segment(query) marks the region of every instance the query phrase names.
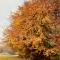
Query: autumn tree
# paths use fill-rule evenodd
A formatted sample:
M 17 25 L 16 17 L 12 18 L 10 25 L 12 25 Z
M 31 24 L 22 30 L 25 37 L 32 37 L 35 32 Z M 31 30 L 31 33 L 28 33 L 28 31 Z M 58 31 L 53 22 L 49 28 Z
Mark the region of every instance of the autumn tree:
M 60 47 L 58 40 L 59 42 L 60 36 L 59 31 L 60 15 L 60 2 L 59 4 L 58 0 L 29 0 L 28 2 L 26 1 L 22 7 L 19 6 L 16 12 L 11 15 L 10 18 L 11 24 L 5 31 L 5 40 L 8 47 L 9 47 L 16 52 L 18 52 L 18 53 L 20 57 L 28 59 L 29 58 L 32 60 L 56 60 L 54 59 L 58 60 L 59 58 L 58 53 L 56 52 L 58 52 L 60 48 L 59 45 Z

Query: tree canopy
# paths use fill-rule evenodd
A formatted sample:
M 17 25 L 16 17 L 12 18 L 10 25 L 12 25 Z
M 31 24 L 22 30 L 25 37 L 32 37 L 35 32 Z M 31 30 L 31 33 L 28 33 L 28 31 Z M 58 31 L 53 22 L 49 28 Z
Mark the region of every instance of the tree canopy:
M 50 60 L 55 58 L 51 56 L 55 56 L 59 54 L 56 53 L 59 51 L 60 47 L 59 43 L 60 44 L 59 40 L 60 42 L 59 38 L 60 40 L 60 2 L 59 4 L 58 0 L 29 0 L 28 2 L 26 1 L 22 7 L 19 6 L 16 12 L 11 15 L 10 18 L 11 24 L 5 31 L 5 40 L 7 44 L 8 48 L 9 47 L 16 52 L 18 52 L 19 56 L 25 58 L 31 58 L 33 60 L 33 59 L 36 60 L 34 59 L 39 60 Z M 58 60 L 57 58 L 56 60 Z

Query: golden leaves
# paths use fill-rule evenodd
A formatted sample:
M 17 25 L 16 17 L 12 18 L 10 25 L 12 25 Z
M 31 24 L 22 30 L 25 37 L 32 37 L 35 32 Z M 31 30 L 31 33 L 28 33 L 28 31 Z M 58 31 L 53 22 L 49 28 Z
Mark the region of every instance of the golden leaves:
M 11 26 L 9 26 L 13 29 L 7 29 L 6 33 L 7 37 L 6 36 L 7 44 L 11 45 L 9 46 L 16 50 L 20 53 L 20 51 L 22 55 L 26 53 L 24 50 L 28 48 L 30 49 L 31 48 L 36 49 L 36 50 L 41 52 L 43 50 L 45 55 L 48 56 L 50 55 L 50 51 L 52 53 L 54 53 L 54 51 L 50 49 L 54 49 L 53 48 L 49 46 L 47 49 L 46 46 L 45 47 L 43 42 L 45 39 L 50 40 L 55 40 L 57 39 L 53 39 L 51 37 L 49 39 L 49 35 L 53 35 L 55 34 L 51 32 L 54 31 L 52 32 L 56 31 L 55 32 L 57 31 L 53 30 L 55 26 L 54 24 L 54 20 L 52 19 L 51 18 L 50 12 L 53 11 L 54 11 L 55 7 L 54 9 L 55 6 L 56 8 L 54 0 L 45 0 L 47 1 L 41 0 L 33 0 L 35 1 L 32 0 L 32 4 L 31 2 L 25 3 L 26 4 L 21 7 L 19 7 L 19 8 L 11 17 Z M 53 44 L 52 41 L 51 44 Z

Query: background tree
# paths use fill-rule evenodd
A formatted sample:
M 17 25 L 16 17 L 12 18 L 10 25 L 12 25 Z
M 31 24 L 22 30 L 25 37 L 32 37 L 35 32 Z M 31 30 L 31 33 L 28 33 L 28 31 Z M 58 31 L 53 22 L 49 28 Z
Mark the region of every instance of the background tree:
M 18 7 L 17 11 L 12 15 L 11 16 L 10 18 L 11 24 L 5 31 L 5 40 L 8 47 L 9 47 L 16 52 L 18 52 L 19 56 L 25 58 L 30 58 L 32 60 L 52 60 L 50 59 L 55 60 L 55 59 L 58 60 L 59 58 L 58 53 L 56 52 L 58 52 L 60 48 L 58 42 L 60 38 L 58 37 L 60 37 L 59 30 L 59 26 L 58 28 L 60 21 L 60 3 L 58 3 L 58 0 L 29 0 L 27 3 L 26 1 L 22 7 Z M 57 58 L 54 58 L 55 57 Z

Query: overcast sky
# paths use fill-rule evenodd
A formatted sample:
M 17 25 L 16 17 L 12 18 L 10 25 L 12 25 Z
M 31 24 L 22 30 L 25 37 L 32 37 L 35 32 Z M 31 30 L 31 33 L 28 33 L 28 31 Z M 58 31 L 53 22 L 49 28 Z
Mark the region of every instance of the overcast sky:
M 6 27 L 10 24 L 9 21 L 8 17 L 9 17 L 10 14 L 13 10 L 14 12 L 16 8 L 20 5 L 22 5 L 23 1 L 24 0 L 0 0 L 0 40 L 3 36 L 3 32 Z

